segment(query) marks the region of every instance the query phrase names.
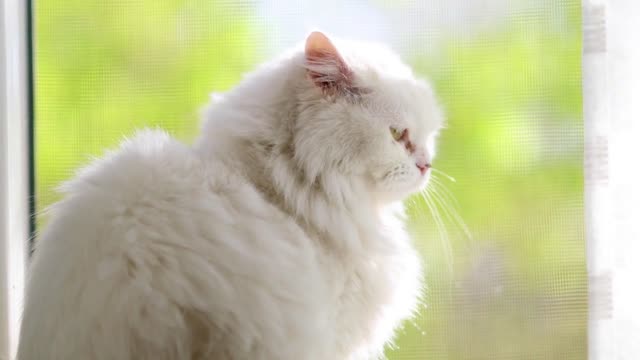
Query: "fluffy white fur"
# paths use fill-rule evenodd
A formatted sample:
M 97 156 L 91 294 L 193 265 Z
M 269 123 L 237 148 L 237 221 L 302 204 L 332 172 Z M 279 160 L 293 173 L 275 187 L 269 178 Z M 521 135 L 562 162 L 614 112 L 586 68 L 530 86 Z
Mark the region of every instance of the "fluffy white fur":
M 332 42 L 320 33 L 311 33 L 305 45 L 249 74 L 236 88 L 214 100 L 207 111 L 202 134 L 193 146 L 184 145 L 161 131 L 144 130 L 86 168 L 63 187 L 66 197 L 51 208 L 51 221 L 39 238 L 28 281 L 18 360 L 106 360 L 267 359 L 271 360 L 330 359 L 371 359 L 383 357 L 383 349 L 402 320 L 412 315 L 421 292 L 421 266 L 402 225 L 400 200 L 426 185 L 429 172 L 422 174 L 416 164 L 426 164 L 433 156 L 434 139 L 443 119 L 430 87 L 416 77 L 393 53 L 379 46 L 356 43 Z M 407 137 L 396 141 L 389 128 L 408 129 Z

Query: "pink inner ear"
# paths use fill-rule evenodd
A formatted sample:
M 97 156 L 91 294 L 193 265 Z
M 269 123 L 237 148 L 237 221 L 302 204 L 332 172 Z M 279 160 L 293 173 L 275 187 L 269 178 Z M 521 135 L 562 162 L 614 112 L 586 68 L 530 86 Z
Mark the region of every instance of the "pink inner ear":
M 308 37 L 306 41 L 305 52 L 307 57 L 321 55 L 326 54 L 324 55 L 339 57 L 337 50 L 331 42 L 327 36 L 320 32 L 312 32 Z
M 308 37 L 306 42 L 305 51 L 306 64 L 308 73 L 313 82 L 326 93 L 333 94 L 351 86 L 352 78 L 352 73 L 351 71 L 335 47 L 325 35 L 319 32 L 312 32 Z

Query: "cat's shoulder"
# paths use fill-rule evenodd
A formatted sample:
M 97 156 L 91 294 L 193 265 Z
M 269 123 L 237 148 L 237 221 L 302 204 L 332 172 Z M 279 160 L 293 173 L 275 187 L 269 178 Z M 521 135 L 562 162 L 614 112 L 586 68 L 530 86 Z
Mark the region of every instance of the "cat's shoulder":
M 177 187 L 190 187 L 190 183 L 196 181 L 202 177 L 202 166 L 199 159 L 190 147 L 173 138 L 165 131 L 154 129 L 144 129 L 137 132 L 132 136 L 122 141 L 119 147 L 106 153 L 78 171 L 71 180 L 62 185 L 61 190 L 65 193 L 74 193 L 91 191 L 108 192 L 114 195 L 119 194 L 147 192 L 154 189 L 161 191 Z

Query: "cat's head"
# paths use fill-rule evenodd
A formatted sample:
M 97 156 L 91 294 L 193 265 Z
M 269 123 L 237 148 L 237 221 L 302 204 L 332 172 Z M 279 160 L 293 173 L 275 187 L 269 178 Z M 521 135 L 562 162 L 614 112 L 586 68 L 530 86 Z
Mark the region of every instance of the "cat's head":
M 394 54 L 385 48 L 371 44 L 333 42 L 321 32 L 313 32 L 307 37 L 304 54 L 305 78 L 298 90 L 298 117 L 294 134 L 295 158 L 312 178 L 330 168 L 336 171 L 361 178 L 378 200 L 384 202 L 399 200 L 423 188 L 427 184 L 435 151 L 435 139 L 443 123 L 443 114 L 431 88 L 426 82 L 415 77 L 410 69 Z

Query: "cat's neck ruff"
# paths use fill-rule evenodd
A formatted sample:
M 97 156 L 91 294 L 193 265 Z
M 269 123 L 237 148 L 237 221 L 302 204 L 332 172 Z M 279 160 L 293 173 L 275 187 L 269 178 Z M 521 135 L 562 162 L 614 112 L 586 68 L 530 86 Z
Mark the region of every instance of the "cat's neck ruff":
M 371 234 L 377 230 L 381 213 L 366 190 L 366 185 L 354 178 L 329 170 L 312 180 L 300 175 L 301 170 L 296 168 L 295 163 L 284 154 L 280 154 L 272 159 L 270 166 L 272 183 L 275 191 L 281 198 L 287 212 L 300 221 L 310 230 L 316 232 L 335 249 L 350 252 L 361 252 L 369 246 L 366 240 L 372 238 Z

